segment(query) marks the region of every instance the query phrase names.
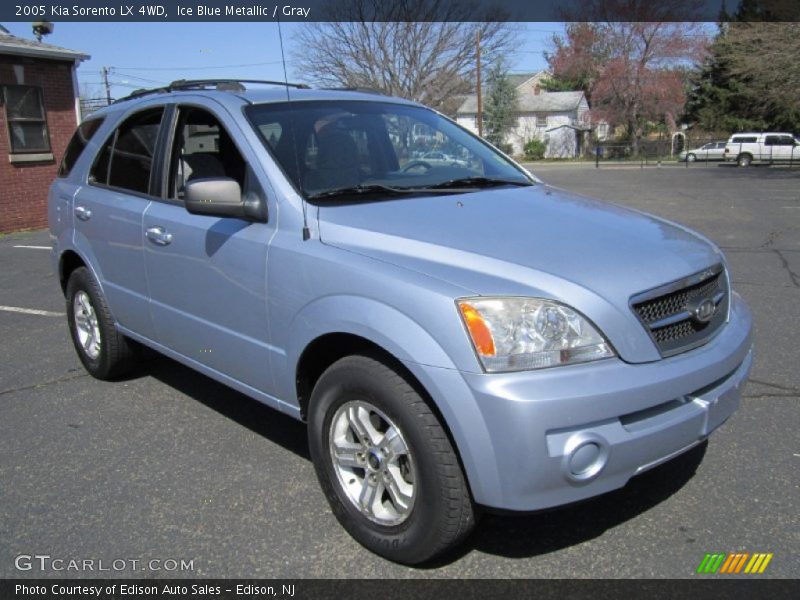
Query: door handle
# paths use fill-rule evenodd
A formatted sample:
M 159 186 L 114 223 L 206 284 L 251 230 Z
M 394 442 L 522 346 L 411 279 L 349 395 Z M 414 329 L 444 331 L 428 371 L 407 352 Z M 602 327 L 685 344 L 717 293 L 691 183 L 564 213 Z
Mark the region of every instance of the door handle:
M 90 210 L 83 206 L 76 206 L 74 209 L 74 213 L 77 218 L 83 221 L 87 221 L 91 218 L 92 214 L 91 210 Z
M 165 246 L 170 244 L 172 240 L 172 234 L 167 232 L 161 227 L 154 227 L 146 229 L 146 237 L 154 243 L 158 245 Z

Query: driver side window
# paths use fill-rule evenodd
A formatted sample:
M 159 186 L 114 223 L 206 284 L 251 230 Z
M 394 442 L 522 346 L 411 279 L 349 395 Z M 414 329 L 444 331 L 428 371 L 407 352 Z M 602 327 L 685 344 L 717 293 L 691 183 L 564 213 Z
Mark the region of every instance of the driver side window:
M 205 109 L 193 107 L 181 107 L 180 110 L 170 164 L 169 187 L 169 198 L 183 200 L 185 185 L 195 179 L 227 177 L 237 181 L 241 189 L 245 190 L 246 163 L 228 133 L 216 117 Z

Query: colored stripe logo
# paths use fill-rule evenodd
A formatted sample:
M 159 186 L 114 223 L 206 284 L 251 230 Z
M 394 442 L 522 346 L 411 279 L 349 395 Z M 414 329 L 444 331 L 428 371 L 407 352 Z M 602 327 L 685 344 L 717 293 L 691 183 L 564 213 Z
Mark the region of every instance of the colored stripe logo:
M 759 574 L 764 573 L 773 556 L 773 553 L 751 553 L 706 553 L 700 564 L 697 568 L 696 573 L 701 574 Z

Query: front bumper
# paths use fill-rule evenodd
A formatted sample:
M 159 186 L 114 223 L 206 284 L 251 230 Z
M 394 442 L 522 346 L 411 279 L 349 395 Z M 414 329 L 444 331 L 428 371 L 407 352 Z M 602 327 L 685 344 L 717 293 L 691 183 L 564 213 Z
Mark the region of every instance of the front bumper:
M 691 351 L 652 363 L 631 364 L 615 359 L 538 371 L 504 374 L 472 374 L 425 367 L 427 380 L 434 385 L 432 394 L 448 394 L 450 406 L 461 402 L 455 410 L 443 409 L 460 452 L 477 503 L 506 510 L 537 510 L 581 500 L 622 487 L 632 477 L 674 457 L 702 441 L 738 408 L 742 390 L 752 365 L 751 314 L 746 304 L 734 293 L 729 322 L 708 344 Z

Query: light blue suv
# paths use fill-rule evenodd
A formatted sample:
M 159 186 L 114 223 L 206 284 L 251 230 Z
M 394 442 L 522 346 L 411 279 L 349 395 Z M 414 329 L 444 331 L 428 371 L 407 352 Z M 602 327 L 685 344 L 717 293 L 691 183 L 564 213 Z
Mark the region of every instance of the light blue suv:
M 110 380 L 131 366 L 144 345 L 308 424 L 309 447 L 320 482 L 338 520 L 362 545 L 390 559 L 409 564 L 425 561 L 463 540 L 475 523 L 478 507 L 528 512 L 577 501 L 621 487 L 631 478 L 701 443 L 736 410 L 752 362 L 750 310 L 731 288 L 725 258 L 715 244 L 677 224 L 547 187 L 497 150 L 438 113 L 414 103 L 355 90 L 321 90 L 233 81 L 179 81 L 163 89 L 140 92 L 91 115 L 71 140 L 48 200 L 54 262 L 66 298 L 69 328 L 80 359 L 92 376 Z M 451 164 L 431 164 L 420 158 L 436 151 L 456 158 Z

